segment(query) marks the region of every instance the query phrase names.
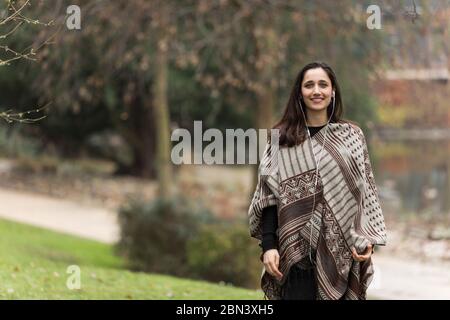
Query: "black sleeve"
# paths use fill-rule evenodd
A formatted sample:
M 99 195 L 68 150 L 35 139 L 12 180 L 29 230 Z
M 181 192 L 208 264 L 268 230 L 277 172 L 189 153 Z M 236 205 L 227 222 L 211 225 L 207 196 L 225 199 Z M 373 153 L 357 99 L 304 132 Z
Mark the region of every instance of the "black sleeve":
M 278 249 L 278 241 L 276 231 L 278 227 L 277 206 L 274 205 L 264 208 L 262 214 L 262 242 L 261 244 L 263 252 L 264 252 L 270 249 Z

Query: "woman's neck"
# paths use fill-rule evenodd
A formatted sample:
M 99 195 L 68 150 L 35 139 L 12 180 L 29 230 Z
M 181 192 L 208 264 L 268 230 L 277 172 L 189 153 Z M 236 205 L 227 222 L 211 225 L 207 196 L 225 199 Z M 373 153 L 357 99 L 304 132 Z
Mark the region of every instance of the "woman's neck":
M 307 125 L 313 127 L 323 126 L 327 124 L 327 116 L 326 111 L 324 112 L 315 113 L 310 111 L 311 110 L 307 110 Z

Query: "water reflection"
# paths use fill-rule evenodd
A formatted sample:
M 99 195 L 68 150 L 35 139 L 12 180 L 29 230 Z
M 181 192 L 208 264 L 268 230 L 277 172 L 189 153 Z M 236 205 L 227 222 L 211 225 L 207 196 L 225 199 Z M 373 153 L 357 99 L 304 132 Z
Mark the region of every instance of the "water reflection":
M 450 140 L 379 141 L 371 141 L 369 146 L 377 184 L 379 188 L 380 197 L 383 204 L 397 210 L 396 214 L 407 213 L 430 214 L 435 215 L 448 213 L 450 208 Z

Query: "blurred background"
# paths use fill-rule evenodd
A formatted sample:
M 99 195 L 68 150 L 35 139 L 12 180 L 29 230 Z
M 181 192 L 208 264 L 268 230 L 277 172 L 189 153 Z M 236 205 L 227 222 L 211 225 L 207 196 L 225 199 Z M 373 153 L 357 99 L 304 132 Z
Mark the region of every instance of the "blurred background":
M 247 209 L 254 191 L 256 165 L 174 165 L 171 160 L 171 133 L 178 128 L 187 128 L 194 138 L 194 121 L 202 121 L 203 129 L 271 128 L 280 117 L 298 72 L 308 61 L 323 60 L 334 68 L 343 94 L 345 118 L 356 121 L 365 132 L 388 231 L 388 245 L 375 251 L 376 276 L 369 290 L 369 299 L 450 299 L 450 1 L 341 1 L 201 0 L 69 1 L 19 0 L 2 2 L 0 9 L 0 116 L 4 121 L 0 126 L 0 299 L 262 299 L 259 283 L 262 267 L 258 243 L 248 235 Z M 371 27 L 376 11 L 366 11 L 371 4 L 379 7 L 379 28 Z M 72 265 L 79 267 L 79 273 L 67 270 Z

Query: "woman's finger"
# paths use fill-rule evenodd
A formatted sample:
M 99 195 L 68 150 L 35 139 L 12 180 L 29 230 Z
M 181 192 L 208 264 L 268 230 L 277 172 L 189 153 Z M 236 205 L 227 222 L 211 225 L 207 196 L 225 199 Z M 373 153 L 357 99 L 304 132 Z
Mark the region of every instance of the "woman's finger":
M 365 260 L 366 259 L 364 255 L 355 254 L 354 256 L 354 260 L 358 261 L 356 262 L 361 262 Z
M 357 253 L 355 248 L 352 248 L 352 254 L 354 259 L 359 262 L 365 261 L 370 258 L 372 251 L 372 246 L 370 243 L 366 248 L 366 249 L 364 253 L 360 255 Z
M 354 259 L 358 261 L 358 260 L 360 257 L 356 251 L 356 249 L 354 248 L 352 248 L 352 255 Z
M 269 274 L 273 276 L 274 276 L 274 273 L 271 267 L 270 263 L 266 263 L 268 264 L 265 264 L 266 269 Z
M 275 263 L 274 261 L 271 265 L 271 267 L 274 273 L 274 276 L 278 278 L 281 278 L 282 276 L 281 272 L 279 271 L 277 265 L 276 267 Z
M 369 254 L 359 255 L 354 256 L 354 259 L 359 262 L 365 261 L 369 259 L 371 255 L 371 253 L 367 253 Z
M 360 257 L 363 258 L 365 260 L 369 259 L 371 255 L 371 252 L 370 252 L 366 254 L 365 254 L 362 256 Z
M 361 258 L 365 259 L 364 260 L 364 261 L 368 259 L 369 259 L 372 253 L 372 246 L 370 243 L 366 248 L 366 249 L 363 255 L 361 255 Z
M 372 249 L 372 245 L 370 243 L 366 248 L 364 252 L 364 255 L 366 255 L 370 253 L 371 253 Z

